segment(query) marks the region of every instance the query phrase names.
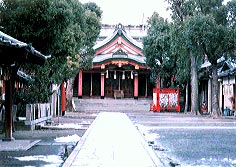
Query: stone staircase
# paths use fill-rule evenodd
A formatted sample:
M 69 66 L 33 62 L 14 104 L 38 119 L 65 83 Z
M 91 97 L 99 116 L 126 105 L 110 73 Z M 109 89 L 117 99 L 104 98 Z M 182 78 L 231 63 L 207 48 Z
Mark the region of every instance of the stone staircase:
M 109 98 L 101 99 L 83 99 L 73 98 L 75 106 L 75 110 L 81 112 L 148 112 L 150 109 L 150 104 L 152 103 L 152 99 L 150 98 L 134 99 L 130 98 L 118 99 Z

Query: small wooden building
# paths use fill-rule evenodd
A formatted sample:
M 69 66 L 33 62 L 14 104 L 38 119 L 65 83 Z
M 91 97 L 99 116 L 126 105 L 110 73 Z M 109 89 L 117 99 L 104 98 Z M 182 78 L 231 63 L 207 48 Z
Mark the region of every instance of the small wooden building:
M 236 83 L 235 79 L 236 71 L 236 62 L 233 60 L 228 59 L 227 61 L 223 56 L 222 58 L 218 59 L 218 75 L 219 93 L 219 105 L 221 112 L 223 116 L 230 116 L 234 115 L 236 108 L 235 103 L 236 105 L 236 89 L 235 85 Z M 204 102 L 205 103 L 207 107 L 207 112 L 211 112 L 212 108 L 211 104 L 212 90 L 211 86 L 212 81 L 211 74 L 211 63 L 207 62 L 201 65 L 200 82 L 200 90 L 199 88 L 200 94 L 200 102 L 201 106 Z M 225 109 L 229 109 L 229 110 L 228 114 L 224 113 Z

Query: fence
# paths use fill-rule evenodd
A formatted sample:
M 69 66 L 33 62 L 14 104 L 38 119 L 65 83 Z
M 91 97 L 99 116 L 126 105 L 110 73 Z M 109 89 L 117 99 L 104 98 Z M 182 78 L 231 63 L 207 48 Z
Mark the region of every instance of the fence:
M 25 125 L 35 125 L 41 122 L 48 120 L 48 119 L 52 118 L 53 113 L 52 113 L 50 105 L 52 104 L 48 103 L 44 103 L 42 104 L 27 104 L 26 107 L 26 118 Z

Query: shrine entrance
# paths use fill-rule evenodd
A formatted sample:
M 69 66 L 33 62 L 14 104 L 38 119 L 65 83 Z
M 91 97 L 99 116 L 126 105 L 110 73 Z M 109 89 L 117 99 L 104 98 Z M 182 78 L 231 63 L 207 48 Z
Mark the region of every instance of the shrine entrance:
M 105 96 L 108 97 L 113 97 L 117 98 L 118 95 L 118 98 L 131 98 L 133 97 L 134 83 L 132 74 L 133 76 L 133 71 L 107 71 L 105 82 Z

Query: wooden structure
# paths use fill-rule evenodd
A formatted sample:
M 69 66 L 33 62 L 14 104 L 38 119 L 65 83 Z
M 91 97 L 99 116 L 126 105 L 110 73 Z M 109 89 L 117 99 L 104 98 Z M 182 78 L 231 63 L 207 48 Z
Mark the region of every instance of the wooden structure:
M 236 86 L 235 87 L 236 81 L 236 61 L 232 59 L 227 59 L 223 56 L 217 60 L 218 72 L 218 78 L 219 90 L 218 94 L 220 111 L 222 116 L 236 116 Z M 211 63 L 207 61 L 201 65 L 201 68 L 199 72 L 200 80 L 199 88 L 200 92 L 200 103 L 203 107 L 204 102 L 206 106 L 206 111 L 209 115 L 210 114 L 212 110 L 212 90 Z M 223 114 L 226 109 L 229 111 L 228 114 Z
M 111 35 L 100 41 L 97 41 L 97 43 L 94 47 L 95 53 L 93 60 L 93 66 L 91 70 L 85 70 L 81 69 L 75 79 L 74 88 L 74 96 L 79 98 L 86 97 L 92 98 L 93 97 L 98 97 L 103 98 L 107 97 L 114 98 L 131 98 L 138 99 L 138 97 L 145 97 L 152 96 L 152 89 L 153 87 L 150 83 L 150 72 L 149 68 L 146 64 L 146 58 L 142 51 L 142 44 L 141 39 L 139 42 L 130 36 L 129 31 L 121 24 L 119 24 L 114 27 L 113 32 Z M 141 28 L 139 32 L 142 32 Z
M 154 103 L 150 104 L 150 110 L 155 112 L 166 111 L 175 111 L 180 112 L 180 92 L 179 88 L 154 88 L 153 91 L 153 102 Z
M 16 39 L 2 32 L 0 32 L 0 53 L 1 61 L 0 65 L 1 71 L 0 79 L 4 82 L 5 102 L 5 117 L 6 125 L 5 136 L 4 141 L 9 141 L 14 140 L 13 136 L 12 135 L 12 110 L 13 96 L 12 98 L 13 92 L 13 87 L 15 83 L 16 79 L 17 73 L 21 65 L 25 63 L 31 63 L 36 64 L 43 65 L 48 57 L 43 55 L 38 51 L 33 48 L 30 44 L 27 44 Z

